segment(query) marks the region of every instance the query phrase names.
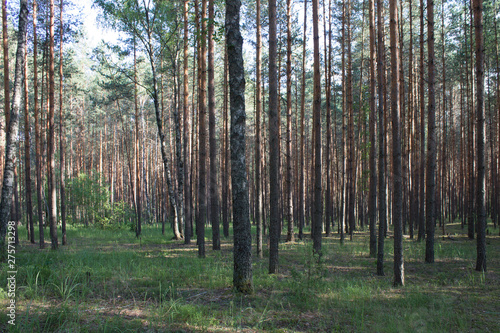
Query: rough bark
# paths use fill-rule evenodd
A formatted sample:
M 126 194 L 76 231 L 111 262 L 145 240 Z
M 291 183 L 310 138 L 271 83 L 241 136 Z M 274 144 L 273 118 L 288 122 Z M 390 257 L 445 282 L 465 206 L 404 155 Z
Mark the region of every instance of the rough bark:
M 385 190 L 386 186 L 385 173 L 386 166 L 385 135 L 384 131 L 385 127 L 385 121 L 384 117 L 385 111 L 384 107 L 385 91 L 385 61 L 384 36 L 383 7 L 383 3 L 381 0 L 377 0 L 377 39 L 378 43 L 377 62 L 378 84 L 378 104 L 379 126 L 378 130 L 379 142 L 378 181 L 379 189 L 378 193 L 379 215 L 378 253 L 377 256 L 377 275 L 382 276 L 384 275 L 384 270 L 383 266 L 384 258 L 384 245 L 385 237 L 386 215 L 386 211 Z
M 48 74 L 48 82 L 49 86 L 48 97 L 49 101 L 48 120 L 47 162 L 49 197 L 49 221 L 51 241 L 51 248 L 54 250 L 58 248 L 57 221 L 57 210 L 56 187 L 55 160 L 55 118 L 54 114 L 55 108 L 55 91 L 54 58 L 54 0 L 50 0 L 49 3 L 50 12 L 49 17 L 49 51 Z
M 398 19 L 397 0 L 390 0 L 390 33 L 391 55 L 391 100 L 392 122 L 393 137 L 392 138 L 393 149 L 392 153 L 393 161 L 393 180 L 392 219 L 394 230 L 394 286 L 400 286 L 404 285 L 403 241 L 402 211 L 403 200 L 401 147 L 400 128 L 400 76 L 400 62 L 398 36 L 399 36 L 398 27 Z
M 426 213 L 425 217 L 426 223 L 426 247 L 425 262 L 430 263 L 434 263 L 434 239 L 436 211 L 436 180 L 435 182 L 437 146 L 436 148 L 435 117 L 435 71 L 434 28 L 434 0 L 427 0 L 428 47 L 428 134 L 427 155 L 426 178 Z
M 23 76 L 27 37 L 26 37 L 28 9 L 26 0 L 20 0 L 19 22 L 18 33 L 14 82 L 14 87 L 10 112 L 10 121 L 9 121 L 6 135 L 5 158 L 5 164 L 3 176 L 3 183 L 0 206 L 0 261 L 6 260 L 7 256 L 6 238 L 7 230 L 11 231 L 8 224 L 10 215 L 11 204 L 11 200 L 13 193 L 14 179 L 15 157 L 17 146 L 17 141 L 19 126 L 19 116 L 21 103 Z M 8 244 L 15 243 L 9 233 Z
M 294 231 L 293 210 L 292 163 L 292 80 L 291 76 L 292 48 L 291 14 L 291 0 L 287 0 L 287 44 L 286 79 L 287 98 L 286 113 L 287 122 L 286 139 L 286 186 L 285 195 L 286 193 L 285 213 L 287 220 L 287 236 L 286 240 L 289 242 L 294 240 Z
M 192 217 L 191 202 L 192 194 L 191 196 L 190 169 L 189 149 L 191 148 L 190 133 L 189 102 L 189 93 L 188 52 L 189 48 L 188 39 L 189 31 L 188 22 L 189 0 L 184 0 L 184 17 L 183 54 L 183 125 L 184 123 L 183 140 L 184 166 L 184 194 L 185 198 L 184 201 L 185 205 L 184 244 L 190 244 L 192 231 L 191 229 Z
M 261 60 L 262 45 L 261 36 L 261 0 L 256 0 L 256 93 L 256 97 L 255 147 L 255 192 L 256 208 L 255 213 L 256 235 L 256 249 L 257 257 L 263 258 L 262 245 L 263 223 L 262 224 L 263 212 L 263 199 L 261 187 L 261 158 L 261 128 L 262 106 L 262 76 L 261 69 L 262 65 Z
M 270 0 L 269 3 L 269 94 L 269 143 L 270 147 L 269 168 L 270 196 L 270 223 L 269 268 L 269 273 L 274 274 L 278 272 L 278 246 L 280 235 L 280 225 L 279 202 L 280 197 L 279 180 L 279 146 L 278 99 L 278 77 L 276 61 L 277 55 L 277 33 L 276 10 L 276 0 Z
M 376 227 L 377 191 L 376 148 L 375 128 L 376 120 L 376 91 L 375 60 L 376 55 L 375 50 L 375 0 L 370 0 L 369 7 L 370 35 L 370 98 L 369 105 L 370 109 L 369 124 L 370 146 L 370 173 L 369 202 L 368 206 L 370 238 L 370 257 L 376 257 L 377 251 Z
M 476 106 L 477 126 L 476 124 L 477 164 L 476 207 L 477 217 L 477 251 L 476 270 L 486 272 L 487 268 L 486 261 L 486 220 L 485 197 L 485 183 L 486 179 L 485 166 L 485 124 L 484 101 L 484 47 L 483 24 L 483 0 L 473 0 L 472 4 L 473 8 L 476 46 L 476 79 L 477 83 L 476 98 Z
M 234 264 L 233 285 L 235 289 L 242 293 L 248 294 L 253 293 L 251 249 L 251 228 L 249 216 L 249 205 L 248 184 L 246 171 L 245 146 L 245 122 L 246 118 L 245 109 L 245 84 L 243 58 L 243 40 L 239 29 L 241 1 L 237 0 L 226 0 L 226 40 L 228 52 L 231 120 L 231 171 L 234 236 Z
M 215 129 L 215 94 L 214 71 L 214 41 L 213 37 L 214 31 L 214 0 L 209 0 L 209 10 L 208 47 L 208 100 L 209 122 L 209 150 L 210 160 L 209 181 L 210 205 L 210 217 L 212 229 L 213 250 L 220 250 L 220 238 L 219 215 L 218 185 L 217 178 L 217 157 L 216 155 L 217 149 Z
M 320 73 L 319 50 L 319 31 L 318 27 L 319 21 L 319 16 L 318 12 L 319 2 L 318 0 L 312 0 L 313 13 L 312 14 L 314 55 L 314 64 L 313 68 L 314 84 L 313 107 L 313 113 L 314 139 L 315 144 L 314 153 L 314 194 L 313 231 L 313 253 L 321 257 L 322 225 L 322 209 L 323 205 L 322 198 L 321 149 L 321 94 Z
M 60 190 L 61 212 L 61 217 L 62 245 L 67 245 L 66 224 L 66 216 L 65 193 L 65 137 L 63 134 L 64 127 L 63 108 L 63 35 L 63 0 L 60 0 L 60 41 L 59 59 L 60 57 L 59 66 L 59 119 L 60 123 L 59 126 L 60 158 Z M 101 161 L 100 166 L 103 165 Z

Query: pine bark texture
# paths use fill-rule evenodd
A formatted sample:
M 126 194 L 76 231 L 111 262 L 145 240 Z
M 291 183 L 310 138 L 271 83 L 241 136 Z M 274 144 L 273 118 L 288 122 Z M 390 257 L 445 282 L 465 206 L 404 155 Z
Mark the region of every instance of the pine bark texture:
M 270 230 L 269 235 L 270 239 L 269 252 L 269 273 L 274 274 L 278 272 L 278 264 L 279 260 L 278 253 L 278 246 L 280 235 L 280 225 L 279 202 L 280 197 L 279 182 L 279 148 L 278 93 L 278 77 L 276 60 L 277 58 L 277 39 L 276 0 L 270 0 L 269 3 L 269 136 L 270 154 L 269 158 L 270 206 Z
M 403 216 L 403 206 L 402 168 L 401 149 L 400 126 L 400 105 L 400 61 L 398 37 L 399 36 L 398 27 L 398 19 L 397 0 L 390 0 L 390 24 L 391 58 L 391 100 L 392 122 L 393 138 L 392 136 L 393 152 L 393 178 L 392 219 L 394 231 L 394 286 L 400 286 L 404 285 L 403 237 L 403 228 L 402 224 Z
M 9 121 L 6 135 L 5 158 L 5 164 L 3 178 L 3 183 L 0 206 L 0 262 L 6 258 L 6 238 L 11 206 L 11 199 L 13 194 L 15 159 L 19 126 L 19 116 L 21 104 L 23 76 L 27 36 L 26 38 L 28 8 L 26 0 L 21 0 L 20 4 L 18 34 L 17 38 L 18 46 L 17 44 L 14 84 L 14 88 L 12 98 L 12 104 L 10 110 L 10 121 Z M 9 243 L 11 243 L 9 236 Z
M 476 99 L 476 106 L 477 126 L 476 130 L 477 150 L 477 183 L 476 187 L 477 235 L 477 251 L 476 270 L 486 272 L 487 268 L 486 261 L 486 211 L 485 206 L 486 202 L 485 180 L 486 182 L 485 163 L 485 123 L 484 100 L 484 47 L 483 24 L 483 0 L 473 0 L 473 7 L 476 47 L 476 78 L 477 82 Z
M 240 31 L 240 12 L 241 2 L 237 0 L 226 0 L 226 40 L 228 53 L 229 73 L 230 99 L 231 127 L 231 175 L 233 210 L 234 246 L 234 263 L 233 284 L 235 289 L 244 294 L 253 293 L 251 246 L 251 228 L 249 214 L 249 201 L 248 184 L 246 170 L 245 139 L 245 123 L 246 119 L 245 106 L 245 85 L 243 57 L 243 41 Z

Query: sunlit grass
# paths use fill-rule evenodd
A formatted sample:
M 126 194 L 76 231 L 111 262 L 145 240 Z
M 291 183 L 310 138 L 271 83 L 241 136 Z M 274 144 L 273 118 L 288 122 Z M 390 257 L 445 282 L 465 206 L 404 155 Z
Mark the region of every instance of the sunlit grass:
M 404 239 L 406 287 L 392 288 L 392 268 L 393 244 L 391 231 L 385 243 L 385 276 L 376 276 L 376 259 L 369 257 L 367 230 L 356 232 L 352 241 L 348 239 L 341 245 L 337 234 L 323 238 L 323 254 L 320 260 L 312 255 L 312 243 L 308 234 L 304 240 L 291 243 L 280 243 L 280 265 L 278 274 L 268 275 L 268 259 L 253 258 L 254 295 L 244 296 L 232 292 L 232 239 L 222 240 L 222 251 L 212 251 L 210 227 L 206 234 L 207 258 L 197 258 L 196 239 L 189 245 L 173 240 L 171 232 L 161 236 L 160 226 L 145 226 L 139 240 L 132 231 L 69 227 L 68 232 L 69 244 L 56 251 L 39 249 L 23 240 L 17 252 L 17 314 L 15 327 L 2 326 L 7 320 L 5 311 L 8 299 L 5 293 L 0 292 L 0 331 L 25 332 L 113 332 L 162 331 L 231 331 L 248 329 L 253 331 L 406 332 L 448 331 L 465 332 L 472 330 L 500 331 L 498 320 L 500 304 L 499 295 L 500 237 L 488 235 L 487 244 L 489 271 L 484 274 L 474 271 L 475 241 L 470 241 L 463 235 L 459 224 L 446 225 L 452 237 L 438 235 L 435 240 L 436 264 L 424 264 L 425 242 Z M 0 288 L 6 288 L 5 267 L 3 263 L 0 275 Z M 473 319 L 475 315 L 481 318 L 481 323 Z M 264 241 L 264 254 L 268 253 Z

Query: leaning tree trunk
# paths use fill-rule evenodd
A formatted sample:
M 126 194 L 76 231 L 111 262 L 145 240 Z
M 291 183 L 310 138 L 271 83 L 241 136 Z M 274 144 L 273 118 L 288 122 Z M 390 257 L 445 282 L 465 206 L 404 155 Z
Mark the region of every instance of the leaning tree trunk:
M 233 285 L 239 292 L 248 294 L 253 292 L 251 249 L 251 228 L 249 216 L 249 207 L 248 184 L 246 171 L 245 148 L 245 84 L 243 60 L 243 41 L 240 31 L 240 10 L 241 2 L 237 0 L 226 0 L 226 39 L 228 54 L 230 85 L 231 137 L 231 169 L 234 239 L 234 262 Z
M 7 256 L 5 237 L 10 226 L 8 223 L 10 215 L 11 204 L 11 200 L 13 192 L 14 176 L 14 170 L 15 166 L 14 162 L 16 151 L 19 126 L 19 113 L 21 101 L 23 75 L 26 47 L 26 31 L 28 10 L 26 0 L 20 0 L 19 22 L 18 35 L 18 42 L 16 56 L 14 87 L 12 102 L 10 113 L 10 121 L 8 125 L 6 136 L 5 157 L 5 165 L 3 177 L 3 183 L 0 207 L 0 261 L 3 261 Z M 9 236 L 9 244 L 14 243 Z

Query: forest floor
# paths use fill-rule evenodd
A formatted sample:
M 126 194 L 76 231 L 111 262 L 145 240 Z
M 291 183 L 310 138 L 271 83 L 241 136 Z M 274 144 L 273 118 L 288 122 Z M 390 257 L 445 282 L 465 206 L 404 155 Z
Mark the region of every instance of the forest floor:
M 369 257 L 368 231 L 355 232 L 352 242 L 347 238 L 342 246 L 337 234 L 323 238 L 323 255 L 320 262 L 313 258 L 310 237 L 303 241 L 280 244 L 279 274 L 269 275 L 266 245 L 263 259 L 253 258 L 254 295 L 245 296 L 232 292 L 232 239 L 222 240 L 222 251 L 211 251 L 211 235 L 207 229 L 206 259 L 198 258 L 196 244 L 186 245 L 162 235 L 158 226 L 146 226 L 139 240 L 132 231 L 69 227 L 67 245 L 54 252 L 47 241 L 45 251 L 23 239 L 16 253 L 17 277 L 15 326 L 8 325 L 7 264 L 0 264 L 0 332 L 7 332 L 319 332 L 500 332 L 500 239 L 497 229 L 489 228 L 491 235 L 487 236 L 487 273 L 475 272 L 476 241 L 469 240 L 459 224 L 446 225 L 446 236 L 436 231 L 435 264 L 424 264 L 425 243 L 404 238 L 405 287 L 393 287 L 393 239 L 390 231 L 385 242 L 385 276 L 376 276 L 376 259 Z

